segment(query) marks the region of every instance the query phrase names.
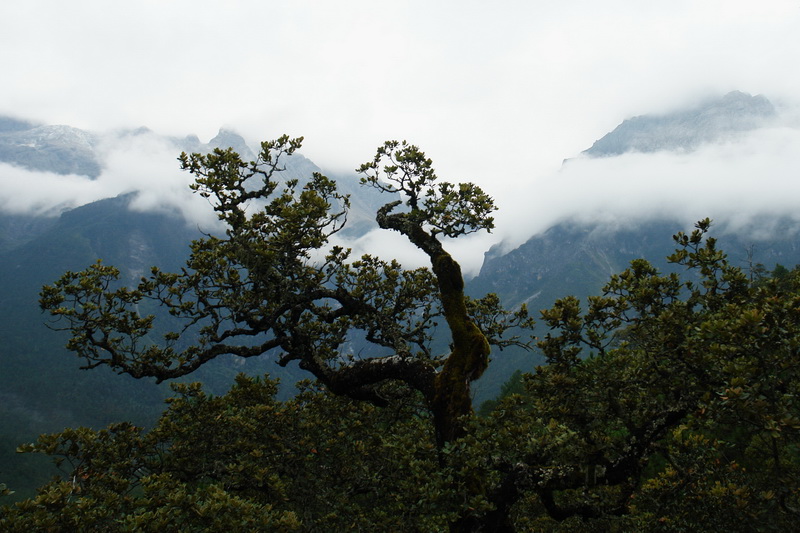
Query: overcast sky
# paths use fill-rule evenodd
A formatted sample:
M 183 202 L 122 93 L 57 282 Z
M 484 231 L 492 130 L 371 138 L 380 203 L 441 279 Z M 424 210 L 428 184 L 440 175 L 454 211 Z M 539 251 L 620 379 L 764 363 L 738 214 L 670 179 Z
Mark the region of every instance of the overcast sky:
M 253 143 L 285 133 L 306 136 L 303 153 L 324 168 L 346 172 L 371 158 L 376 147 L 386 139 L 406 139 L 420 146 L 433 159 L 443 180 L 478 182 L 499 201 L 500 236 L 517 241 L 563 212 L 602 210 L 609 204 L 631 215 L 644 208 L 639 198 L 651 193 L 679 204 L 689 195 L 686 217 L 706 208 L 697 198 L 711 197 L 720 184 L 742 184 L 725 195 L 726 206 L 752 196 L 746 170 L 774 188 L 792 187 L 800 145 L 795 125 L 788 123 L 746 141 L 747 155 L 738 149 L 709 148 L 694 159 L 662 156 L 655 172 L 652 159 L 631 157 L 560 170 L 562 159 L 574 156 L 630 116 L 668 111 L 735 90 L 765 95 L 777 105 L 797 106 L 800 88 L 800 0 L 639 2 L 626 0 L 540 2 L 522 1 L 374 1 L 150 0 L 119 2 L 100 0 L 29 0 L 0 3 L 0 114 L 99 131 L 144 125 L 162 134 L 183 135 L 194 133 L 206 142 L 223 126 L 236 130 Z M 714 178 L 701 193 L 680 193 L 712 173 Z M 127 172 L 115 181 L 136 180 L 137 162 L 126 160 Z M 758 196 L 762 206 L 787 197 L 785 193 Z M 630 185 L 646 168 L 655 173 Z M 675 169 L 685 176 L 672 184 Z M 152 161 L 143 167 L 155 174 Z M 764 170 L 778 159 L 776 169 Z

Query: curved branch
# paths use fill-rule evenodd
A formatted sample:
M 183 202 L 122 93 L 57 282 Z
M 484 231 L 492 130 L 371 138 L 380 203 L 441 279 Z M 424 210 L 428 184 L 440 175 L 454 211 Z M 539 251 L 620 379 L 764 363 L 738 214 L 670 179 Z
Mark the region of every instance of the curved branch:
M 356 361 L 334 368 L 318 357 L 300 358 L 300 367 L 310 372 L 334 394 L 343 395 L 359 400 L 367 401 L 381 407 L 387 406 L 388 402 L 379 392 L 375 386 L 385 382 L 395 380 L 405 383 L 415 390 L 421 392 L 426 399 L 430 400 L 433 396 L 436 372 L 433 364 L 424 360 L 394 355 Z

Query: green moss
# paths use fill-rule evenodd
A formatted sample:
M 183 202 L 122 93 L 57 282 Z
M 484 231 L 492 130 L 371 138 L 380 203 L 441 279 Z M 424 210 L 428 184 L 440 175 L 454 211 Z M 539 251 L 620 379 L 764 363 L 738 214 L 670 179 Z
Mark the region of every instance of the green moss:
M 436 380 L 435 403 L 441 418 L 444 422 L 443 435 L 439 436 L 444 442 L 457 438 L 462 431 L 457 424 L 458 419 L 472 412 L 472 403 L 470 389 L 470 383 L 480 377 L 488 367 L 490 348 L 487 338 L 468 315 L 463 290 L 464 284 L 459 265 L 445 251 L 433 260 L 433 269 L 438 279 L 445 316 L 452 334 L 453 349 Z

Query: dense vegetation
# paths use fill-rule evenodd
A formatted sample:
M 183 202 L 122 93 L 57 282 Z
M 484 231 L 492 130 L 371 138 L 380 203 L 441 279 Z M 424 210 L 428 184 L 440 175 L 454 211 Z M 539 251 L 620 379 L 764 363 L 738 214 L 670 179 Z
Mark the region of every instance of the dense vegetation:
M 164 380 L 189 374 L 221 354 L 251 357 L 271 352 L 283 365 L 295 360 L 314 376 L 291 401 L 276 401 L 274 381 L 240 376 L 228 394 L 213 397 L 197 385 L 180 384 L 158 424 L 148 432 L 123 422 L 99 431 L 81 428 L 43 437 L 23 450 L 53 455 L 66 474 L 42 488 L 36 497 L 1 509 L 0 528 L 11 531 L 267 530 L 272 531 L 688 531 L 787 531 L 798 520 L 800 414 L 797 406 L 800 334 L 800 273 L 783 269 L 770 276 L 746 273 L 730 265 L 701 220 L 693 233 L 675 235 L 677 251 L 668 259 L 684 271 L 663 275 L 644 260 L 636 260 L 585 305 L 568 296 L 540 314 L 550 333 L 535 342 L 548 364 L 506 386 L 504 397 L 479 416 L 472 414 L 470 386 L 489 365 L 489 347 L 526 346 L 531 321 L 524 308 L 507 313 L 492 294 L 476 301 L 465 296 L 459 265 L 446 251 L 442 240 L 492 227 L 493 201 L 474 185 L 438 183 L 431 161 L 414 146 L 389 141 L 360 170 L 365 185 L 402 196 L 378 210 L 379 226 L 400 232 L 431 258 L 431 269 L 405 270 L 398 264 L 367 256 L 352 261 L 347 250 L 328 246 L 328 238 L 345 224 L 348 201 L 319 173 L 303 184 L 279 181 L 280 158 L 295 152 L 301 141 L 284 138 L 264 143 L 257 162 L 243 162 L 232 150 L 181 156 L 182 166 L 197 176 L 196 190 L 209 199 L 228 229 L 225 236 L 195 240 L 187 267 L 174 274 L 155 269 L 135 288 L 123 286 L 115 269 L 99 262 L 83 272 L 69 273 L 42 292 L 42 307 L 64 320 L 72 348 L 90 367 L 107 366 L 121 373 Z M 182 327 L 165 333 L 138 311 L 154 303 L 165 306 Z M 430 348 L 439 324 L 446 326 L 452 341 L 447 354 Z

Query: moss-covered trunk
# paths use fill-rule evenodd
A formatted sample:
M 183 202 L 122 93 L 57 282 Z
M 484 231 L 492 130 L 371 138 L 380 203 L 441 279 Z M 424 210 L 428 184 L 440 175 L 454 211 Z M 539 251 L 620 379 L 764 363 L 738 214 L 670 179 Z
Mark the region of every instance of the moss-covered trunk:
M 446 443 L 463 436 L 463 418 L 472 414 L 471 394 L 470 392 L 471 382 L 480 377 L 487 368 L 490 349 L 487 339 L 468 315 L 463 291 L 464 283 L 459 265 L 447 252 L 442 252 L 432 260 L 433 270 L 437 278 L 446 319 L 452 335 L 452 350 L 435 382 L 435 394 L 432 405 L 436 424 L 437 436 L 437 444 L 440 448 Z

